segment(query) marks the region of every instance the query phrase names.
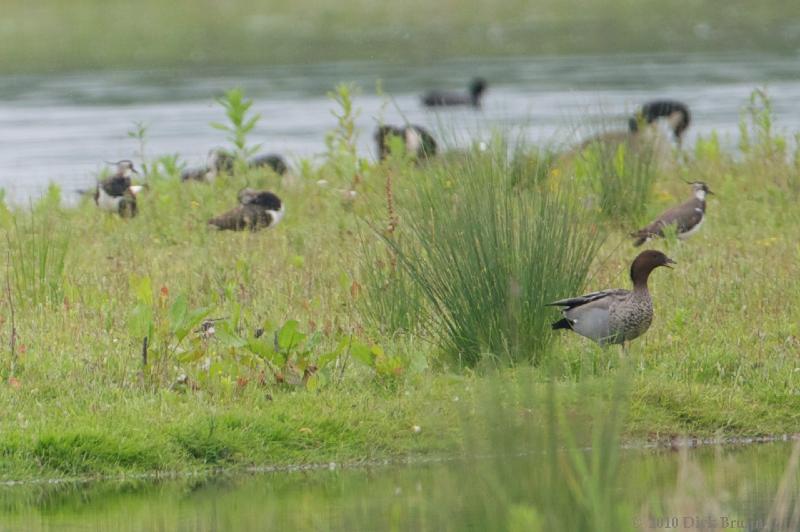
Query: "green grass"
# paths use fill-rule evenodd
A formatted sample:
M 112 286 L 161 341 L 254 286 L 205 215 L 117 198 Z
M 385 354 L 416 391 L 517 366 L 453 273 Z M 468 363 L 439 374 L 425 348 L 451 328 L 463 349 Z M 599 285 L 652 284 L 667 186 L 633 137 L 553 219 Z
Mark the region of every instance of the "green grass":
M 367 59 L 384 61 L 422 63 L 454 57 L 578 53 L 763 50 L 793 51 L 799 46 L 800 37 L 793 26 L 792 5 L 782 0 L 767 0 L 756 5 L 746 0 L 727 1 L 723 9 L 713 3 L 682 0 L 667 4 L 653 0 L 630 2 L 619 0 L 538 0 L 534 2 L 507 0 L 434 3 L 417 0 L 402 3 L 368 0 L 299 2 L 242 0 L 221 3 L 211 0 L 165 2 L 146 0 L 132 4 L 123 0 L 42 1 L 8 0 L 3 4 L 3 23 L 0 27 L 0 71 L 13 73 L 95 69 L 259 65 Z
M 415 191 L 400 210 L 397 233 L 386 236 L 387 247 L 425 301 L 419 308 L 431 337 L 452 356 L 458 366 L 474 367 L 492 357 L 499 363 L 540 363 L 552 338 L 548 313 L 541 311 L 546 304 L 580 288 L 602 239 L 595 223 L 574 204 L 572 191 L 539 187 L 527 190 L 516 187 L 511 165 L 505 161 L 505 145 L 492 146 L 487 154 L 477 151 L 467 153 L 461 163 L 426 168 L 415 180 Z M 400 308 L 409 306 L 408 302 L 398 301 Z M 412 293 L 412 303 L 419 300 Z M 407 282 L 400 276 L 399 283 Z
M 404 309 L 424 315 L 431 301 L 407 296 L 414 286 L 380 294 L 370 280 L 376 257 L 386 257 L 386 238 L 373 230 L 393 221 L 392 238 L 412 240 L 420 207 L 419 194 L 448 195 L 456 201 L 481 201 L 467 187 L 486 184 L 477 168 L 493 155 L 461 155 L 420 166 L 404 160 L 374 165 L 350 151 L 349 132 L 330 144 L 333 153 L 319 166 L 304 164 L 300 173 L 282 180 L 269 172 L 224 179 L 210 185 L 158 178 L 141 200 L 139 217 L 127 221 L 98 211 L 88 198 L 75 208 L 54 208 L 55 190 L 30 209 L 12 209 L 2 215 L 1 249 L 13 261 L 3 276 L 0 375 L 0 478 L 31 478 L 352 461 L 457 452 L 463 446 L 459 427 L 464 404 L 479 404 L 488 379 L 484 370 L 463 370 L 450 365 L 428 320 L 409 319 L 396 329 L 386 327 L 363 298 L 383 298 L 384 309 L 399 292 Z M 752 143 L 737 157 L 722 153 L 714 138 L 702 139 L 674 173 L 657 175 L 647 213 L 652 216 L 690 193 L 680 178 L 705 180 L 718 195 L 710 199 L 707 225 L 687 243 L 653 242 L 679 263 L 674 270 L 659 270 L 651 277 L 656 317 L 650 332 L 633 343 L 626 361 L 616 349 L 602 350 L 577 335 L 564 333 L 542 345 L 544 366 L 500 370 L 500 378 L 522 382 L 541 395 L 552 378 L 568 413 L 584 412 L 587 404 L 610 405 L 612 385 L 622 367 L 629 371 L 630 398 L 621 435 L 626 439 L 668 438 L 678 434 L 735 436 L 795 432 L 800 416 L 800 374 L 796 360 L 800 311 L 791 303 L 800 292 L 795 235 L 800 227 L 795 207 L 799 169 L 794 144 L 771 130 L 762 104 L 744 116 Z M 287 202 L 287 217 L 277 228 L 257 233 L 222 233 L 207 229 L 206 220 L 231 206 L 244 183 L 273 189 Z M 627 271 L 634 254 L 625 227 L 607 223 L 599 210 L 589 207 L 582 212 L 608 235 L 591 263 L 587 280 L 576 291 L 628 286 Z M 565 193 L 574 206 L 597 205 L 595 183 L 572 185 L 569 173 L 553 167 L 523 186 L 512 175 L 483 189 L 504 196 L 503 187 L 512 187 L 534 215 L 546 193 Z M 507 344 L 486 344 L 464 352 L 501 360 Z M 538 296 L 521 292 L 539 325 L 559 315 L 527 300 Z M 218 318 L 215 337 L 207 340 L 195 330 L 203 316 Z M 522 250 L 477 231 L 488 251 Z M 462 217 L 436 218 L 456 241 Z M 387 212 L 387 171 L 393 176 L 392 215 Z M 479 275 L 472 254 L 463 254 L 464 271 Z M 149 340 L 148 365 L 142 366 L 142 336 Z M 508 293 L 499 293 L 491 312 L 497 313 Z M 519 328 L 535 342 L 539 328 Z M 417 243 L 444 246 L 433 238 Z M 451 275 L 454 285 L 467 282 Z M 358 194 L 341 194 L 354 186 Z

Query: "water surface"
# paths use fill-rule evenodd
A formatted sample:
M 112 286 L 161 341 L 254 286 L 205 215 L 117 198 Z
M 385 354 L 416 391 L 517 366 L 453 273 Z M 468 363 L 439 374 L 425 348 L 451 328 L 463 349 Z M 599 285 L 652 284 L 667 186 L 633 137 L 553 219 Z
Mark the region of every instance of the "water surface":
M 136 481 L 77 484 L 15 486 L 0 488 L 0 531 L 156 530 L 185 531 L 248 530 L 486 530 L 486 524 L 472 521 L 468 508 L 482 503 L 473 497 L 477 490 L 493 490 L 491 482 L 498 479 L 481 477 L 469 463 L 452 461 L 413 466 L 392 466 L 344 470 L 340 469 L 211 477 L 157 482 Z M 776 443 L 751 446 L 706 448 L 690 451 L 686 463 L 677 452 L 631 450 L 623 452 L 619 477 L 609 489 L 616 490 L 632 510 L 632 518 L 643 529 L 661 529 L 665 520 L 678 519 L 683 526 L 688 518 L 696 521 L 695 525 L 678 529 L 700 529 L 699 520 L 716 520 L 718 530 L 723 519 L 738 520 L 748 526 L 732 527 L 741 530 L 755 530 L 764 525 L 775 503 L 778 487 L 789 459 L 791 444 Z M 799 494 L 795 484 L 786 494 L 793 501 Z M 542 460 L 539 454 L 511 460 Z M 542 479 L 516 479 L 521 482 L 537 483 Z M 474 485 L 470 488 L 463 485 L 465 477 Z
M 328 92 L 339 82 L 353 82 L 361 88 L 356 100 L 362 154 L 374 158 L 372 131 L 380 120 L 390 123 L 412 122 L 431 128 L 448 144 L 462 145 L 489 136 L 492 129 L 503 129 L 535 143 L 561 144 L 574 142 L 602 120 L 609 127 L 625 127 L 625 118 L 638 104 L 653 98 L 677 98 L 688 103 L 694 116 L 687 141 L 716 129 L 734 147 L 740 113 L 754 87 L 766 86 L 773 100 L 778 126 L 790 131 L 800 130 L 800 78 L 800 54 L 666 55 L 630 55 L 458 60 L 424 66 L 353 62 L 213 71 L 203 69 L 12 76 L 0 76 L 0 184 L 14 200 L 24 203 L 52 181 L 69 190 L 90 187 L 106 159 L 137 158 L 138 143 L 126 135 L 135 121 L 148 124 L 146 156 L 178 153 L 187 164 L 201 164 L 210 148 L 225 144 L 224 134 L 210 127 L 208 122 L 225 120 L 214 99 L 227 89 L 240 85 L 256 102 L 254 108 L 263 117 L 251 139 L 265 150 L 283 153 L 292 161 L 324 152 L 324 135 L 336 125 Z M 462 88 L 475 74 L 487 78 L 491 85 L 482 108 L 432 112 L 421 107 L 418 96 L 427 88 Z M 375 95 L 379 79 L 385 95 Z

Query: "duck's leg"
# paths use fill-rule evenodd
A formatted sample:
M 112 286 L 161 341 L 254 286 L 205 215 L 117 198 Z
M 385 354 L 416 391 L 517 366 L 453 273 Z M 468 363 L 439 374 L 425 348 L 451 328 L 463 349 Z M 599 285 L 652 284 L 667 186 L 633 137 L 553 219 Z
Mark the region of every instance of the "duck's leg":
M 621 345 L 622 345 L 622 354 L 624 358 L 627 358 L 628 356 L 628 346 L 627 342 L 623 341 Z

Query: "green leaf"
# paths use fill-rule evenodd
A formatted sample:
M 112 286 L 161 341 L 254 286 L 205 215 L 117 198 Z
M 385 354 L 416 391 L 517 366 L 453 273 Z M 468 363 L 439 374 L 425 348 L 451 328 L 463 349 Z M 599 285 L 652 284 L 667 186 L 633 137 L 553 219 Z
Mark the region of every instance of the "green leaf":
M 375 358 L 384 357 L 385 357 L 385 353 L 383 349 L 383 348 L 376 344 L 377 345 L 373 345 L 370 349 L 370 351 L 374 356 Z
M 216 122 L 211 122 L 210 126 L 215 129 L 227 132 L 232 132 L 233 130 L 228 126 L 224 124 Z
M 333 352 L 326 353 L 320 356 L 317 360 L 317 366 L 320 370 L 327 366 L 332 362 L 338 359 L 341 353 L 337 351 L 331 351 Z
M 375 367 L 375 356 L 372 350 L 369 346 L 356 341 L 354 341 L 350 347 L 350 353 L 353 357 L 355 359 L 367 366 L 373 368 Z
M 153 311 L 152 307 L 143 303 L 139 303 L 132 309 L 129 321 L 129 329 L 132 335 L 137 338 L 142 338 L 146 336 L 151 336 L 153 321 Z
M 306 389 L 310 391 L 314 391 L 320 388 L 320 381 L 318 375 L 315 374 L 310 376 L 306 382 Z
M 185 294 L 179 294 L 170 307 L 168 314 L 170 327 L 173 331 L 184 322 L 188 309 L 188 302 Z
M 194 348 L 179 354 L 177 358 L 180 362 L 184 363 L 188 363 L 195 362 L 201 359 L 204 355 L 205 351 L 199 347 Z
M 275 353 L 271 342 L 265 340 L 262 336 L 261 338 L 252 338 L 247 341 L 246 348 L 257 355 L 263 358 L 269 359 L 271 360 Z
M 190 332 L 201 324 L 205 317 L 207 317 L 211 309 L 207 307 L 202 307 L 188 312 L 180 323 L 174 328 L 173 333 L 176 337 L 177 342 L 181 342 Z
M 283 326 L 278 333 L 278 347 L 283 351 L 288 351 L 299 346 L 307 336 L 298 331 L 299 323 L 295 320 L 288 320 Z
M 144 276 L 140 277 L 133 275 L 135 276 L 131 276 L 130 283 L 138 302 L 147 305 L 153 305 L 153 296 L 152 283 L 149 276 Z
M 241 348 L 247 346 L 247 341 L 243 339 L 234 332 L 229 330 L 228 325 L 220 322 L 216 328 L 215 336 L 224 346 L 234 348 Z

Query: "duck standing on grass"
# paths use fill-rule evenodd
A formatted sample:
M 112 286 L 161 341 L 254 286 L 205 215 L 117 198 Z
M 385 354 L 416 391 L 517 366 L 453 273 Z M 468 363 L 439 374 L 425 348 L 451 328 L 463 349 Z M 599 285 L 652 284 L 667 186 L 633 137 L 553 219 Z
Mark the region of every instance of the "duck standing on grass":
M 279 197 L 270 191 L 257 191 L 247 187 L 238 193 L 239 206 L 227 212 L 209 220 L 209 225 L 218 229 L 235 231 L 247 229 L 254 231 L 264 228 L 269 228 L 278 224 L 284 215 L 284 207 Z
M 695 181 L 687 184 L 692 185 L 693 194 L 691 198 L 685 202 L 662 213 L 657 219 L 647 226 L 631 234 L 635 239 L 634 246 L 639 246 L 657 236 L 663 237 L 666 226 L 676 225 L 677 235 L 680 239 L 685 239 L 698 231 L 704 221 L 706 206 L 706 196 L 713 193 L 705 182 Z
M 133 162 L 129 160 L 122 160 L 116 163 L 117 169 L 115 174 L 99 182 L 96 188 L 94 198 L 96 204 L 100 209 L 117 213 L 121 216 L 127 218 L 135 216 L 137 211 L 136 195 L 144 188 L 140 186 L 132 186 L 131 181 L 132 174 L 139 174 L 134 167 Z
M 596 342 L 602 346 L 609 344 L 621 344 L 626 351 L 626 343 L 644 334 L 650 326 L 653 318 L 653 306 L 647 283 L 650 273 L 659 266 L 671 267 L 675 262 L 659 251 L 647 250 L 640 253 L 631 264 L 630 274 L 634 290 L 611 289 L 590 293 L 582 296 L 559 300 L 547 305 L 562 307 L 563 318 L 551 324 L 553 329 L 569 329 Z
M 488 86 L 487 82 L 481 78 L 475 78 L 470 82 L 468 93 L 453 93 L 438 91 L 430 91 L 422 97 L 423 105 L 427 107 L 454 106 L 472 106 L 477 108 L 481 106 L 481 99 Z
M 408 153 L 418 160 L 426 159 L 436 155 L 437 148 L 437 144 L 430 132 L 420 126 L 412 125 L 401 127 L 386 125 L 381 125 L 376 131 L 374 136 L 377 146 L 379 156 L 379 160 L 383 160 L 389 156 L 390 152 L 390 138 L 395 137 L 400 138 Z

